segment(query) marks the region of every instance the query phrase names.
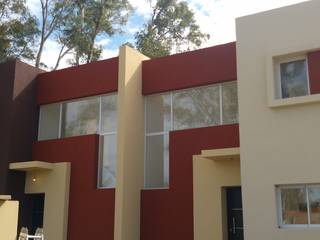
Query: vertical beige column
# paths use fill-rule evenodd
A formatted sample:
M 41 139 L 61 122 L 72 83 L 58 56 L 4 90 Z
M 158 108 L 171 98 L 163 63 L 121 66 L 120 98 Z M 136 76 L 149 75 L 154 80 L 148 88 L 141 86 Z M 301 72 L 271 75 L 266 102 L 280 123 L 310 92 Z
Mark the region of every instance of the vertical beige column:
M 140 240 L 140 192 L 143 187 L 144 177 L 144 100 L 142 94 L 142 61 L 148 58 L 128 46 L 123 46 L 120 48 L 119 59 L 118 99 L 118 114 L 117 145 L 117 172 L 116 185 L 115 208 L 115 231 L 114 240 Z
M 19 202 L 17 201 L 10 201 L 0 200 L 0 239 L 7 240 L 16 240 L 17 234 L 18 214 Z

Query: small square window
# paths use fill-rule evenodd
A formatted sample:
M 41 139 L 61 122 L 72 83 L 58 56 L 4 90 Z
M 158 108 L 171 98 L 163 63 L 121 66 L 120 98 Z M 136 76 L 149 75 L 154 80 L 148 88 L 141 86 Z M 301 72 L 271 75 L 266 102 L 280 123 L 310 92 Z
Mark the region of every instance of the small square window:
M 305 58 L 301 59 L 295 60 L 294 61 L 280 62 L 279 65 L 280 89 L 279 94 L 282 98 L 288 98 L 309 95 L 309 86 L 307 68 L 307 62 Z

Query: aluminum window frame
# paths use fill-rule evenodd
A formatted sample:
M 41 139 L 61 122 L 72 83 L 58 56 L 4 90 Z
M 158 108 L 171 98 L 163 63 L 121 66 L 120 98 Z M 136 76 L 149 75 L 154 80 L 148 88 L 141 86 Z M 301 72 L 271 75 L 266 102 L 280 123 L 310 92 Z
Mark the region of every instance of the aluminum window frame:
M 278 227 L 282 229 L 287 229 L 294 228 L 292 229 L 301 228 L 307 228 L 305 229 L 312 228 L 320 228 L 320 224 L 311 224 L 311 216 L 309 198 L 309 190 L 308 192 L 309 187 L 320 187 L 320 184 L 313 183 L 315 184 L 300 184 L 280 185 L 276 186 L 277 209 Z M 306 224 L 283 224 L 282 207 L 281 189 L 295 189 L 299 188 L 303 188 L 305 192 L 306 196 L 307 212 L 307 217 L 308 223 Z
M 239 120 L 235 123 L 224 123 L 223 114 L 223 85 L 230 85 L 235 84 L 238 89 L 236 78 L 234 80 L 223 82 L 210 84 L 201 86 L 193 87 L 186 88 L 172 91 L 163 92 L 147 95 L 145 96 L 144 107 L 145 108 L 144 115 L 145 124 L 144 129 L 145 130 L 144 145 L 144 190 L 168 189 L 170 188 L 170 131 L 175 131 L 174 124 L 173 100 L 173 96 L 175 93 L 184 92 L 189 90 L 198 89 L 202 89 L 210 87 L 218 87 L 219 95 L 219 111 L 220 117 L 219 122 L 220 123 L 201 127 L 189 128 L 175 130 L 177 131 L 207 127 L 219 126 L 223 125 L 238 124 Z M 147 142 L 147 137 L 152 136 L 158 136 L 162 135 L 163 137 L 168 133 L 169 143 L 169 153 L 168 174 L 169 172 L 168 181 L 168 187 L 146 187 L 146 177 L 147 146 L 146 148 Z M 147 101 L 148 97 L 156 96 L 160 96 L 162 95 L 170 95 L 170 128 L 168 131 L 154 132 L 147 132 Z M 237 100 L 238 102 L 238 97 Z
M 307 96 L 311 95 L 310 82 L 309 72 L 308 69 L 309 69 L 308 58 L 306 54 L 301 54 L 303 55 L 289 56 L 281 57 L 275 60 L 275 64 L 276 78 L 275 77 L 276 82 L 275 87 L 276 85 L 276 98 L 279 99 L 289 99 L 297 97 Z M 306 95 L 291 97 L 283 98 L 282 93 L 282 87 L 281 68 L 281 64 L 289 63 L 298 61 L 302 61 L 300 60 L 304 60 L 306 65 L 307 86 L 307 93 Z
M 102 165 L 103 157 L 103 150 L 101 145 L 102 141 L 100 141 L 105 135 L 117 135 L 117 131 L 110 131 L 102 132 L 102 98 L 107 96 L 118 95 L 118 93 L 116 92 L 109 92 L 111 93 L 104 94 L 85 97 L 77 98 L 69 100 L 62 101 L 54 103 L 49 103 L 52 104 L 59 104 L 59 110 L 58 137 L 53 139 L 59 139 L 68 138 L 62 136 L 63 110 L 64 106 L 69 103 L 81 101 L 91 99 L 98 98 L 99 106 L 99 111 L 97 131 L 91 134 L 95 134 L 99 135 L 99 142 L 98 159 L 98 164 L 97 169 L 98 167 L 97 176 L 97 189 L 112 189 L 116 187 L 117 186 L 111 187 L 106 187 L 100 186 L 101 169 Z M 41 106 L 48 105 L 50 104 L 43 104 L 45 105 L 40 105 L 39 114 L 38 131 L 38 135 L 37 137 L 38 141 L 45 141 L 50 139 L 47 139 L 39 140 L 41 117 L 42 112 L 41 110 Z M 77 135 L 73 137 L 79 136 L 92 135 L 90 134 L 85 134 L 83 135 Z M 118 122 L 118 117 L 117 120 Z

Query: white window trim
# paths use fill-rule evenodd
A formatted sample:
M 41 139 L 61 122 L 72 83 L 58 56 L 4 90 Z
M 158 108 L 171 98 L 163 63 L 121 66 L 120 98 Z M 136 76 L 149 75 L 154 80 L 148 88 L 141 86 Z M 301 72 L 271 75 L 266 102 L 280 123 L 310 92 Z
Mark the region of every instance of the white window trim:
M 304 97 L 310 95 L 310 84 L 309 73 L 308 68 L 309 70 L 308 62 L 308 58 L 306 54 L 302 54 L 304 55 L 290 56 L 282 57 L 276 60 L 275 61 L 276 79 L 275 78 L 276 84 L 276 93 L 277 99 L 282 99 L 280 100 L 286 99 L 290 99 L 288 98 L 283 98 L 282 93 L 282 87 L 281 70 L 280 65 L 286 63 L 287 63 L 304 60 L 306 65 L 307 86 L 307 93 Z M 303 96 L 298 96 L 296 97 L 289 97 L 292 98 L 303 97 Z
M 311 187 L 320 187 L 320 184 L 294 184 L 290 185 L 282 185 L 276 186 L 277 204 L 277 209 L 278 215 L 277 213 L 278 220 L 278 224 L 279 228 L 283 229 L 308 228 L 320 228 L 320 224 L 311 224 L 311 219 L 309 201 L 309 195 L 308 188 Z M 282 211 L 282 207 L 281 190 L 284 189 L 296 189 L 299 188 L 303 188 L 305 192 L 306 196 L 307 210 L 308 220 L 308 224 L 283 224 Z
M 311 44 L 313 45 L 307 44 L 303 44 L 303 43 L 298 46 L 288 46 L 287 48 L 275 49 L 268 51 L 265 58 L 266 66 L 265 64 L 266 69 L 266 73 L 267 99 L 266 99 L 268 107 L 276 109 L 277 108 L 288 107 L 305 104 L 316 103 L 320 102 L 320 94 L 311 94 L 306 96 L 302 96 L 290 98 L 280 99 L 277 95 L 277 90 L 276 79 L 277 77 L 275 69 L 275 60 L 282 58 L 288 57 L 303 56 L 301 55 L 307 56 L 308 52 L 320 51 L 319 43 Z

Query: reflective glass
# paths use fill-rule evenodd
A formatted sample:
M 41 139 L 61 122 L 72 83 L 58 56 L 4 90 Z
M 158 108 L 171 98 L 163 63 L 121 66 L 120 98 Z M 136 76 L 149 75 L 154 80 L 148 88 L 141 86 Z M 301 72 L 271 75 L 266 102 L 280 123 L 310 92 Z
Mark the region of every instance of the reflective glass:
M 280 64 L 281 86 L 282 99 L 283 98 L 287 98 L 300 96 L 304 96 L 308 94 L 308 82 L 307 71 L 306 60 L 297 60 L 299 61 L 294 61 Z
M 223 84 L 222 87 L 222 108 L 223 120 L 223 124 L 228 124 L 237 123 L 238 121 L 238 107 L 237 88 L 237 83 L 233 83 Z
M 98 128 L 99 112 L 99 98 L 98 97 L 77 101 L 65 103 L 63 106 L 62 131 L 62 137 L 77 136 L 97 133 Z
M 59 132 L 60 112 L 60 104 L 59 103 L 55 104 L 42 105 L 40 108 L 39 131 L 38 136 L 38 140 L 43 140 L 54 139 L 59 138 Z
M 117 95 L 106 95 L 108 96 L 103 96 L 101 100 L 102 105 L 101 108 L 101 133 L 111 132 L 115 132 L 117 129 Z
M 296 187 L 298 188 L 293 188 L 281 189 L 281 195 L 282 217 L 282 224 L 307 224 L 308 222 L 307 204 L 306 199 L 306 191 L 304 187 Z
M 220 93 L 219 86 L 209 86 L 211 87 L 206 87 L 187 90 L 174 93 L 173 98 L 173 126 L 174 130 L 202 127 L 215 125 L 220 124 Z
M 320 224 L 320 186 L 309 186 L 308 189 L 309 204 L 310 214 L 310 224 Z
M 168 187 L 169 183 L 169 145 L 168 136 L 166 133 L 165 135 L 147 136 L 146 139 L 146 151 L 145 174 L 145 188 L 157 188 Z
M 171 95 L 169 94 L 163 94 L 161 95 L 154 95 L 146 97 L 146 129 L 147 133 L 163 132 L 171 130 Z
M 115 187 L 116 181 L 116 162 L 117 156 L 116 149 L 117 139 L 116 134 L 110 134 L 112 135 L 107 135 L 101 136 L 102 156 L 102 158 L 100 158 L 100 173 L 99 186 L 102 187 L 107 187 L 111 188 Z

